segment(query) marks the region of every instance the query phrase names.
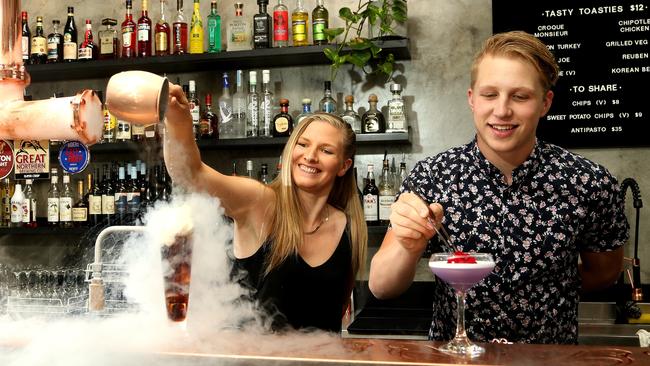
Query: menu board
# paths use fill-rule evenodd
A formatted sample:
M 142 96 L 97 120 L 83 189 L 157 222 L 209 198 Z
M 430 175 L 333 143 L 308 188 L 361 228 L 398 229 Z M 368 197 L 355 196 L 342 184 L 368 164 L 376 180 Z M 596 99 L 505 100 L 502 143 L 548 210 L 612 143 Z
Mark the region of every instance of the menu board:
M 543 41 L 554 54 L 561 69 L 560 78 L 553 90 L 555 95 L 552 106 L 547 116 L 541 120 L 537 131 L 539 138 L 566 147 L 621 147 L 650 146 L 650 38 L 650 0 L 541 0 L 535 1 L 493 0 L 493 33 L 515 30 L 522 30 L 534 35 Z

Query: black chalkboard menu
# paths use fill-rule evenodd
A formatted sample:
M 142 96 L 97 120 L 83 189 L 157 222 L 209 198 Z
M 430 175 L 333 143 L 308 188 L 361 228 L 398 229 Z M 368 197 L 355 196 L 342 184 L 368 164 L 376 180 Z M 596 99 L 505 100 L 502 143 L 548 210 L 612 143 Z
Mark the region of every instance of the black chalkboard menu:
M 538 126 L 538 138 L 566 147 L 621 147 L 650 146 L 650 0 L 538 0 L 534 1 L 508 0 L 493 0 L 493 31 L 497 33 L 512 30 L 523 30 L 540 38 L 554 54 L 561 68 L 560 78 L 554 90 L 555 95 L 551 110 Z

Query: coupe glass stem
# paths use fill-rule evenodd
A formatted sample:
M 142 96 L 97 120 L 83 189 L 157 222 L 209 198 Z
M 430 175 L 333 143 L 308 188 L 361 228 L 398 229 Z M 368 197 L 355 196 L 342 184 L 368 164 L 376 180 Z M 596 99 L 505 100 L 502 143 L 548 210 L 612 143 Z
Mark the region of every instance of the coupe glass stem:
M 465 343 L 469 345 L 470 343 L 466 333 L 465 326 L 465 291 L 456 291 L 457 309 L 457 316 L 456 333 L 453 341 L 457 343 Z

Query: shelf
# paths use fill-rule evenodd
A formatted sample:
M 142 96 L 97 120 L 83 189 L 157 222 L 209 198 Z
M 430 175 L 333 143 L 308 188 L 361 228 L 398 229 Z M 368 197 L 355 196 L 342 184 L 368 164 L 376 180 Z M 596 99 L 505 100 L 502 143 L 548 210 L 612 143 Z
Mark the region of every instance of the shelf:
M 336 47 L 333 45 L 321 45 L 317 46 L 288 47 L 212 53 L 175 55 L 132 59 L 100 60 L 85 62 L 65 63 L 34 65 L 26 65 L 33 82 L 52 81 L 61 81 L 98 78 L 107 78 L 118 72 L 129 70 L 143 70 L 159 74 L 166 73 L 176 73 L 227 70 L 284 67 L 318 65 L 325 65 L 330 63 L 322 51 L 326 48 Z M 401 39 L 380 41 L 376 43 L 387 54 L 392 52 L 396 60 L 410 60 L 409 39 Z

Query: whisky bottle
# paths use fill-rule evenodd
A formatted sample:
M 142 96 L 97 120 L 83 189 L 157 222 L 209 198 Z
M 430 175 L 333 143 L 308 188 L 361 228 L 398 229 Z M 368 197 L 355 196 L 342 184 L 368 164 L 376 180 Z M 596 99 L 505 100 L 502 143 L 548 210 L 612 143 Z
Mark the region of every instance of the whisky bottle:
M 160 17 L 158 21 L 155 26 L 154 35 L 154 52 L 156 56 L 164 56 L 170 54 L 170 42 L 171 36 L 170 27 L 166 20 L 165 13 L 165 4 L 166 0 L 160 0 Z
M 29 28 L 28 19 L 28 13 L 25 11 L 21 11 L 22 33 L 21 43 L 22 55 L 22 60 L 24 65 L 28 65 L 30 61 L 31 49 L 31 33 Z
M 243 15 L 243 3 L 239 2 L 235 2 L 235 17 L 228 23 L 227 32 L 227 51 L 249 50 L 252 49 L 251 40 L 251 27 L 250 22 L 245 19 Z
M 388 160 L 385 155 L 383 162 L 382 174 L 380 178 L 378 202 L 379 210 L 379 220 L 381 225 L 388 225 L 391 212 L 391 206 L 395 201 L 395 196 L 396 194 L 390 174 Z
M 45 38 L 43 26 L 43 16 L 36 16 L 37 21 L 35 31 L 35 32 L 31 40 L 31 49 L 30 60 L 31 64 L 45 64 L 48 58 L 47 51 L 47 39 Z
M 323 112 L 335 114 L 337 109 L 336 101 L 332 98 L 331 85 L 331 81 L 324 81 L 324 94 L 323 98 L 319 101 L 319 111 Z
M 189 110 L 192 118 L 193 128 L 193 132 L 196 140 L 198 138 L 199 134 L 200 110 L 200 103 L 197 97 L 196 88 L 196 84 L 194 80 L 189 80 L 189 93 L 188 97 L 189 105 Z
M 217 4 L 216 0 L 212 0 L 210 13 L 207 18 L 208 28 L 208 53 L 217 53 L 221 51 L 221 16 L 217 12 Z
M 117 24 L 117 20 L 110 18 L 102 18 L 102 23 L 106 28 L 98 32 L 99 38 L 99 59 L 115 59 L 119 58 L 120 50 L 120 43 L 117 30 L 113 28 Z
M 407 132 L 407 120 L 404 108 L 404 102 L 401 95 L 402 89 L 400 84 L 394 83 L 390 87 L 392 94 L 392 99 L 388 101 L 388 117 L 386 133 L 395 132 Z
M 141 15 L 137 23 L 137 49 L 138 57 L 146 57 L 151 56 L 152 52 L 152 22 L 148 15 L 148 0 L 142 0 L 142 4 Z
M 288 99 L 282 98 L 279 103 L 280 105 L 280 112 L 274 117 L 273 122 L 273 137 L 285 137 L 290 135 L 293 130 L 293 123 L 292 118 L 288 111 L 289 105 Z
M 173 35 L 172 39 L 173 43 L 173 55 L 183 54 L 188 52 L 187 41 L 188 43 L 188 26 L 184 16 L 183 7 L 183 0 L 177 0 L 177 10 L 175 20 L 173 24 Z
M 379 188 L 375 185 L 374 170 L 374 164 L 368 164 L 367 169 L 368 169 L 367 176 L 366 184 L 363 190 L 363 207 L 365 220 L 367 225 L 372 226 L 378 225 L 379 211 L 378 212 L 379 192 Z
M 212 96 L 209 92 L 205 97 L 205 108 L 203 113 L 199 124 L 200 138 L 203 139 L 218 138 L 219 134 L 217 124 L 217 118 L 216 114 L 212 110 Z
M 284 47 L 288 46 L 288 39 L 289 35 L 288 26 L 289 26 L 288 9 L 283 3 L 283 0 L 278 0 L 277 5 L 273 9 L 273 43 L 274 47 Z
M 81 180 L 77 180 L 76 194 L 74 206 L 72 208 L 72 222 L 75 227 L 82 227 L 88 225 L 88 203 L 85 198 L 84 191 L 84 181 L 80 179 Z
M 329 16 L 328 11 L 323 4 L 325 0 L 317 0 L 317 4 L 312 13 L 312 20 L 313 42 L 314 45 L 320 45 L 327 44 L 327 37 L 324 31 L 326 29 L 329 27 Z
M 23 226 L 23 208 L 24 196 L 21 183 L 15 183 L 14 193 L 10 201 L 11 209 L 11 227 L 17 228 Z
M 249 71 L 249 92 L 247 96 L 247 137 L 255 137 L 259 136 L 259 95 L 256 90 L 256 75 L 257 75 L 256 71 Z
M 98 49 L 94 41 L 92 30 L 92 24 L 90 19 L 86 19 L 85 23 L 85 27 L 84 40 L 79 46 L 78 61 L 85 61 L 96 60 L 98 57 Z
M 351 95 L 347 95 L 345 98 L 345 103 L 346 107 L 343 114 L 341 116 L 342 119 L 349 124 L 354 132 L 358 134 L 361 133 L 361 118 L 357 112 L 353 109 L 354 101 L 354 97 Z
M 368 99 L 369 105 L 369 110 L 365 112 L 362 118 L 362 133 L 381 133 L 385 132 L 385 120 L 383 114 L 377 110 L 377 105 L 378 99 L 375 94 L 371 94 Z
M 77 33 L 77 29 L 74 18 L 74 7 L 67 7 L 68 15 L 66 23 L 64 28 L 63 39 L 63 58 L 64 62 L 72 62 L 76 61 L 78 56 Z
M 52 21 L 53 31 L 48 35 L 47 42 L 47 62 L 52 63 L 63 62 L 63 35 L 59 31 L 60 22 L 57 18 Z
M 37 214 L 37 202 L 36 195 L 34 192 L 32 184 L 34 182 L 30 179 L 26 179 L 26 184 L 24 190 L 24 199 L 22 203 L 22 210 L 23 214 L 22 218 L 24 227 L 34 228 L 37 227 L 36 212 Z
M 296 8 L 292 12 L 292 22 L 293 44 L 295 46 L 304 46 L 308 45 L 308 14 L 307 10 L 303 6 L 303 0 L 296 0 Z
M 48 191 L 47 208 L 47 216 L 48 226 L 59 226 L 59 211 L 60 203 L 59 198 L 58 177 L 56 169 L 51 169 L 51 180 L 50 187 Z
M 72 221 L 73 192 L 70 186 L 70 176 L 64 172 L 63 177 L 63 182 L 59 199 L 59 215 L 60 227 L 69 228 L 73 226 Z
M 260 109 L 261 127 L 260 136 L 265 137 L 272 137 L 272 125 L 274 113 L 273 112 L 274 103 L 273 98 L 273 94 L 270 90 L 269 86 L 270 82 L 270 70 L 263 70 L 262 73 L 263 86 L 262 101 L 260 104 Z
M 272 20 L 271 16 L 267 12 L 268 0 L 256 0 L 259 8 L 259 13 L 253 16 L 253 45 L 255 49 L 262 48 L 267 48 L 271 47 L 271 32 Z
M 132 0 L 126 0 L 126 10 L 125 19 L 121 25 L 122 41 L 123 39 L 121 57 L 124 58 L 135 58 L 137 55 L 137 24 L 133 21 L 132 10 Z
M 200 13 L 200 5 L 199 0 L 194 0 L 194 6 L 191 20 L 190 33 L 190 46 L 189 53 L 194 54 L 202 54 L 204 50 L 203 40 L 204 34 L 202 19 Z
M 313 114 L 311 110 L 311 99 L 309 98 L 305 98 L 301 100 L 302 104 L 302 112 L 298 115 L 294 121 L 294 128 L 298 126 L 303 119 Z

